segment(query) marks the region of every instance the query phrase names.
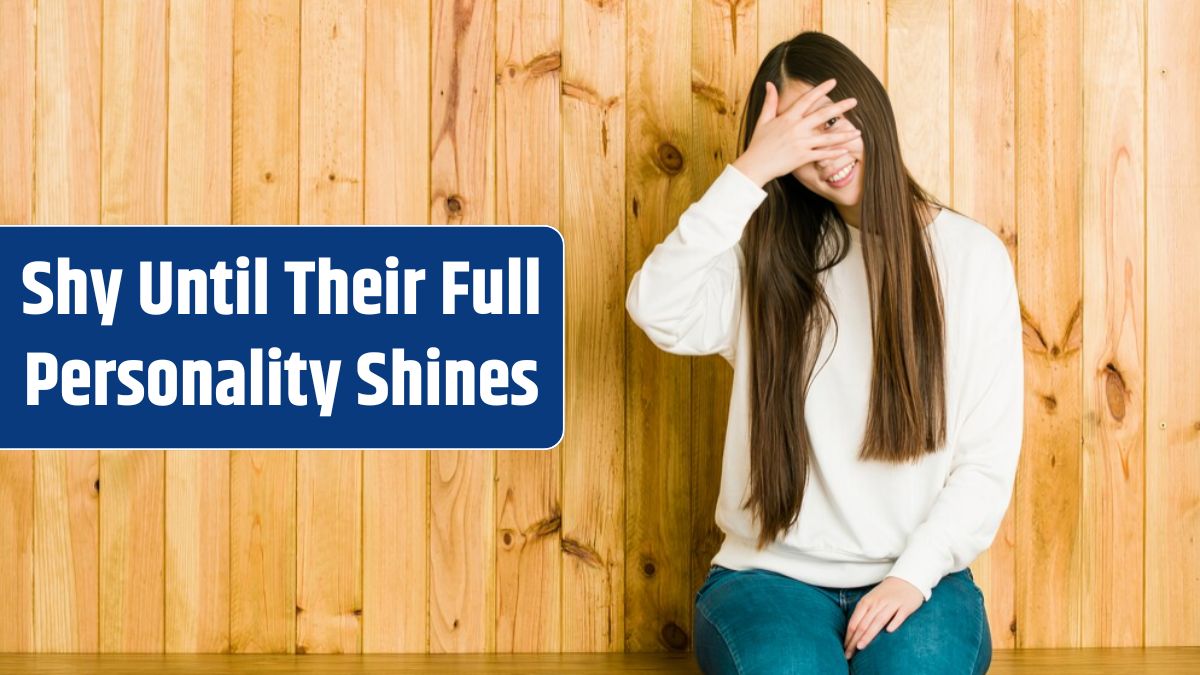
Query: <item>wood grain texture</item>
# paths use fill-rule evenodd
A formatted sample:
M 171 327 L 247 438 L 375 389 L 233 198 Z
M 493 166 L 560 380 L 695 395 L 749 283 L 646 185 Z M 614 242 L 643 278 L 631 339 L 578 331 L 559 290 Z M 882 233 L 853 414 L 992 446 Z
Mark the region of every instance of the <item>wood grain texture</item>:
M 1145 342 L 1145 210 L 1144 90 L 1144 42 L 1143 1 L 1084 4 L 1082 20 L 1083 122 L 1083 192 L 1081 196 L 1083 241 L 1083 438 L 1080 548 L 1082 552 L 1081 646 L 1140 646 L 1143 630 L 1143 564 L 1145 477 L 1145 373 L 1143 349 Z
M 543 224 L 560 229 L 561 182 L 560 178 L 561 4 L 559 0 L 498 0 L 496 8 L 496 224 Z M 496 650 L 502 652 L 559 651 L 562 641 L 561 600 L 562 573 L 561 446 L 553 449 L 496 452 Z
M 99 537 L 99 652 L 104 653 L 147 653 L 162 652 L 164 648 L 164 450 L 101 450 L 100 454 Z
M 1200 254 L 1200 231 L 1195 228 L 1191 198 L 1200 186 L 1200 171 L 1194 159 L 1200 154 L 1200 128 L 1193 112 L 1200 107 L 1200 83 L 1194 75 L 1200 56 L 1195 27 L 1200 26 L 1200 5 L 1175 0 L 1147 4 L 1146 137 L 1147 309 L 1146 541 L 1145 642 L 1147 646 L 1200 644 L 1200 616 L 1194 599 L 1200 594 L 1200 513 L 1195 476 L 1200 475 L 1200 350 L 1200 312 L 1195 299 L 1200 283 L 1196 261 Z
M 846 2 L 842 0 L 824 0 L 822 15 L 822 31 L 840 40 L 856 54 L 876 75 L 885 85 L 888 83 L 886 62 L 887 0 L 860 0 L 856 2 Z
M 365 0 L 307 0 L 301 8 L 300 169 L 300 224 L 362 224 L 363 214 L 363 173 L 365 33 Z M 296 653 L 361 653 L 362 617 L 362 450 L 301 450 L 297 458 Z
M 285 224 L 299 222 L 299 123 L 300 3 L 296 0 L 249 0 L 234 3 L 233 105 L 232 110 L 232 217 L 235 224 Z M 296 649 L 296 585 L 297 451 L 231 450 L 230 463 L 230 648 L 233 653 L 294 653 Z
M 886 81 L 893 83 L 888 92 L 895 116 L 902 154 L 906 166 L 916 180 L 937 198 L 949 203 L 951 199 L 951 153 L 953 149 L 950 127 L 954 100 L 951 95 L 951 0 L 889 0 L 887 7 L 886 42 Z
M 234 653 L 294 653 L 296 646 L 296 478 L 297 452 L 292 450 L 232 450 L 230 456 L 230 650 Z
M 627 6 L 623 0 L 609 3 L 565 2 L 563 8 L 562 63 L 562 228 L 567 256 L 566 357 L 568 366 L 565 433 L 562 445 L 562 651 L 620 651 L 624 650 L 625 400 L 624 342 L 626 273 L 623 252 L 625 243 L 624 213 L 626 122 L 624 34 Z M 611 199 L 586 199 L 580 195 L 610 195 Z
M 164 626 L 165 636 L 164 651 L 172 653 L 226 653 L 230 650 L 229 571 L 230 552 L 229 511 L 229 450 L 174 450 L 165 453 L 165 513 Z
M 94 450 L 57 450 L 34 452 L 34 652 L 95 653 L 99 647 L 99 550 L 99 452 Z
M 1015 495 L 1017 526 L 1017 647 L 1078 646 L 1080 638 L 1081 554 L 1079 546 L 1081 483 L 1081 363 L 1082 299 L 1080 183 L 1082 155 L 1079 119 L 1081 113 L 1080 2 L 1071 1 L 1052 4 L 1019 0 L 1016 9 L 1016 131 L 1018 144 L 1016 172 L 1018 239 L 1018 281 L 1023 309 L 1027 375 L 1024 442 Z
M 428 105 L 411 105 L 414 96 L 430 90 L 430 7 L 424 3 L 399 3 L 388 0 L 368 0 L 366 8 L 366 79 L 364 207 L 366 224 L 425 224 L 429 218 L 429 163 L 412 159 L 429 157 Z M 401 451 L 363 450 L 363 653 L 426 652 L 429 644 L 428 580 L 429 576 L 428 501 L 428 451 Z
M 953 207 L 990 228 L 1006 244 L 1017 270 L 1022 262 L 1017 256 L 1015 158 L 1014 3 L 1010 0 L 980 4 L 971 0 L 956 0 L 952 6 L 951 98 L 952 102 L 951 173 Z M 970 565 L 977 584 L 984 592 L 994 649 L 1015 647 L 1018 625 L 1015 605 L 1016 499 L 1012 500 L 990 548 Z
M 40 0 L 37 5 L 37 45 L 34 221 L 40 224 L 100 223 L 101 0 Z M 48 450 L 34 453 L 34 652 L 95 653 L 99 648 L 99 452 L 95 450 Z
M 34 554 L 34 492 L 33 451 L 25 450 L 0 451 L 0 547 L 0 562 L 6 572 L 0 580 L 0 598 L 4 611 L 0 618 L 0 652 L 32 651 L 34 640 Z
M 299 162 L 300 0 L 241 0 L 235 3 L 234 29 L 232 134 L 232 217 L 235 224 L 285 224 L 299 222 Z
M 167 189 L 167 218 L 171 224 L 229 224 L 231 220 L 233 33 L 234 0 L 171 0 L 169 18 Z
M 691 19 L 692 69 L 691 91 L 692 137 L 688 154 L 692 159 L 692 199 L 698 199 L 724 168 L 739 155 L 738 130 L 746 99 L 759 63 L 758 18 L 754 4 L 699 3 L 693 6 Z M 691 362 L 691 431 L 693 455 L 691 462 L 691 540 L 690 599 L 702 585 L 723 537 L 714 517 L 720 485 L 721 468 L 733 375 L 732 367 L 721 355 L 710 355 Z
M 802 32 L 810 30 L 821 30 L 822 24 L 823 4 L 822 0 L 759 0 L 757 4 L 757 14 L 758 56 L 759 62 L 777 44 Z
M 433 7 L 431 113 L 431 224 L 493 224 L 496 215 L 495 154 L 495 48 L 496 20 L 494 3 L 483 0 L 436 0 Z M 430 650 L 434 652 L 494 651 L 496 644 L 496 612 L 495 451 L 436 450 L 430 453 L 430 600 Z
M 363 168 L 365 37 L 365 0 L 306 0 L 301 6 L 300 133 L 300 223 L 305 224 L 361 224 L 363 220 Z
M 667 354 L 651 343 L 643 331 L 627 319 L 626 372 L 628 391 L 626 414 L 626 476 L 629 484 L 646 487 L 626 492 L 626 650 L 631 651 L 682 650 L 691 648 L 691 579 L 692 551 L 691 524 L 692 464 L 695 454 L 691 434 L 691 362 L 685 357 Z M 688 4 L 631 0 L 627 25 L 627 70 L 626 269 L 628 277 L 640 268 L 648 252 L 676 226 L 679 216 L 694 198 L 692 175 L 691 10 Z
M 0 174 L 6 179 L 0 182 L 0 224 L 23 224 L 32 222 L 34 191 L 34 162 L 33 158 L 35 105 L 35 26 L 36 4 L 24 0 L 0 0 L 0 42 L 6 45 L 0 52 L 0 115 L 6 121 L 0 127 L 0 146 L 5 150 L 0 156 Z
M 35 54 L 35 5 L 18 0 L 0 0 L 0 41 L 6 46 L 0 53 L 0 116 L 4 121 L 0 126 L 0 146 L 5 149 L 0 158 L 0 224 L 32 223 L 34 167 L 33 163 Z M 0 451 L 0 569 L 7 570 L 0 582 L 0 605 L 5 611 L 0 616 L 0 651 L 32 651 L 34 647 L 34 453 L 28 450 Z
M 102 19 L 103 33 L 101 119 L 101 216 L 104 224 L 154 224 L 164 222 L 166 201 L 167 71 L 168 0 L 104 0 Z
M 365 222 L 369 224 L 420 224 L 429 222 L 429 145 L 429 107 L 424 94 L 430 90 L 431 51 L 430 46 L 431 7 L 426 3 L 395 2 L 391 0 L 368 0 L 366 8 L 366 54 L 365 169 L 364 194 Z
M 35 219 L 40 224 L 98 223 L 100 219 L 100 102 L 102 85 L 101 70 L 101 0 L 40 0 L 38 4 L 37 49 L 35 136 Z

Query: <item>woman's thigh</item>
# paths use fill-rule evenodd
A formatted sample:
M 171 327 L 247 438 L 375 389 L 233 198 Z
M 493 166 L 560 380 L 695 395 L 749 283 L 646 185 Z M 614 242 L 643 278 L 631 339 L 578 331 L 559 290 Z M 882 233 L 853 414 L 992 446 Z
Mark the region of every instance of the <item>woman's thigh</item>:
M 702 670 L 710 675 L 727 673 L 748 674 L 754 673 L 827 674 L 848 673 L 848 665 L 841 647 L 841 637 L 844 633 L 846 616 L 836 599 L 820 589 L 781 575 L 761 570 L 735 571 L 715 567 L 697 595 L 695 610 L 695 653 Z
M 879 675 L 897 673 L 926 673 L 930 675 L 977 675 L 987 672 L 993 651 L 982 593 L 974 582 L 968 569 L 945 576 L 934 588 L 930 598 L 905 620 L 895 632 L 880 631 L 866 647 L 852 655 L 850 667 L 854 675 Z

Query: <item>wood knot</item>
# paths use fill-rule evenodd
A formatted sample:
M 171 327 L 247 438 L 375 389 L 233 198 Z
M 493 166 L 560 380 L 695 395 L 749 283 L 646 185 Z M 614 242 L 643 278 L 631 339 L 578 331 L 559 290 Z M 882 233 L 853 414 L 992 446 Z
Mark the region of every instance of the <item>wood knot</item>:
M 1009 630 L 1012 635 L 1017 635 L 1017 622 L 1014 618 L 1009 625 Z
M 328 179 L 331 183 L 332 182 L 336 181 L 336 175 L 332 173 L 328 174 Z
M 511 547 L 513 541 L 512 532 L 509 530 L 505 530 L 502 535 L 502 539 L 504 547 Z
M 656 568 L 655 564 L 651 561 L 646 561 L 643 565 L 643 572 L 646 577 L 653 577 L 656 572 Z
M 263 176 L 263 180 L 268 183 L 274 182 L 274 176 L 272 172 L 265 172 Z
M 446 199 L 446 207 L 449 212 L 453 214 L 457 214 L 461 212 L 463 208 L 461 196 L 453 195 Z
M 674 622 L 668 622 L 662 626 L 661 635 L 664 644 L 670 649 L 676 651 L 683 651 L 687 649 L 689 645 L 689 639 L 687 633 L 678 625 Z
M 99 493 L 100 487 L 100 481 L 101 480 L 97 479 L 94 482 L 94 490 Z
M 353 615 L 357 617 L 361 617 L 363 615 L 363 611 L 362 608 L 355 608 L 353 611 Z
M 1126 388 L 1121 374 L 1112 362 L 1106 364 L 1105 373 L 1105 389 L 1107 402 L 1111 417 L 1118 422 L 1123 420 L 1126 414 Z
M 1053 394 L 1042 396 L 1042 400 L 1045 407 L 1049 412 L 1054 412 L 1057 407 L 1057 399 Z
M 306 654 L 307 650 L 306 646 L 302 644 L 297 644 L 295 650 L 297 654 Z
M 677 147 L 667 141 L 659 144 L 656 150 L 656 159 L 659 166 L 662 171 L 670 175 L 676 175 L 682 170 L 684 161 L 682 153 Z

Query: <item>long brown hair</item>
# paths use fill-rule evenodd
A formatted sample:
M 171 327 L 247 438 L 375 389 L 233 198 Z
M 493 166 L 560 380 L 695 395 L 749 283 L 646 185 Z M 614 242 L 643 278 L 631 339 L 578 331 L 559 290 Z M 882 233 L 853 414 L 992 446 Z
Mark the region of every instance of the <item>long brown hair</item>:
M 843 114 L 861 131 L 864 154 L 859 226 L 869 289 L 873 330 L 873 352 L 868 419 L 859 459 L 903 463 L 937 450 L 945 441 L 944 324 L 937 272 L 924 227 L 924 207 L 940 203 L 917 184 L 903 164 L 893 112 L 885 89 L 869 68 L 841 42 L 820 32 L 804 32 L 772 48 L 758 69 L 742 115 L 740 145 L 745 151 L 764 102 L 766 81 L 782 91 L 785 78 L 814 85 L 835 77 L 838 84 L 828 95 L 834 101 L 853 96 L 859 103 Z M 850 234 L 835 205 L 787 174 L 766 184 L 767 198 L 748 223 L 742 238 L 746 300 L 749 310 L 751 387 L 750 484 L 746 503 L 760 525 L 758 545 L 760 549 L 790 527 L 799 515 L 813 450 L 804 417 L 806 395 L 827 325 L 837 323 L 818 276 L 849 254 Z

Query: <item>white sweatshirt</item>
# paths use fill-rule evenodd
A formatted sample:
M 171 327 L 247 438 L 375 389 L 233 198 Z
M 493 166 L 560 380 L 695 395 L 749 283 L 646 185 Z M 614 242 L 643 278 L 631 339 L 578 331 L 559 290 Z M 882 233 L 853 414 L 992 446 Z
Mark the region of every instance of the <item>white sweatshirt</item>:
M 826 332 L 804 413 L 814 452 L 799 518 L 790 529 L 762 550 L 755 549 L 758 530 L 744 504 L 749 486 L 750 335 L 742 300 L 740 238 L 749 219 L 767 193 L 729 164 L 705 193 L 682 214 L 675 229 L 652 251 L 632 278 L 625 304 L 633 320 L 659 348 L 677 355 L 721 354 L 734 368 L 716 522 L 726 536 L 712 562 L 732 569 L 761 568 L 820 586 L 847 588 L 877 583 L 889 575 L 909 581 L 928 599 L 942 576 L 966 567 L 991 544 L 1010 501 L 1023 432 L 1023 381 L 1022 329 L 1014 269 L 1003 241 L 984 225 L 944 208 L 929 226 L 940 275 L 946 318 L 947 444 L 913 465 L 857 460 L 865 433 L 873 348 L 867 282 L 858 228 L 851 227 L 851 253 L 820 277 L 838 322 L 836 347 L 833 324 Z

